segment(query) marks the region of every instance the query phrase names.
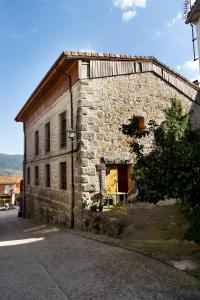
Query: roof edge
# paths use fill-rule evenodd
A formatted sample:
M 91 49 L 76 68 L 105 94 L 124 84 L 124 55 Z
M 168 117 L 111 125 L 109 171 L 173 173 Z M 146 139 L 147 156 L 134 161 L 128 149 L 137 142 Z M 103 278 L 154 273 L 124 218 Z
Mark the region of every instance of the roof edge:
M 16 123 L 17 122 L 23 122 L 23 118 L 22 117 L 23 113 L 28 107 L 31 103 L 33 98 L 36 94 L 42 87 L 50 75 L 56 67 L 62 60 L 62 59 L 81 60 L 83 59 L 92 60 L 98 59 L 99 60 L 133 60 L 137 61 L 140 60 L 150 61 L 164 68 L 177 77 L 186 82 L 186 83 L 197 91 L 199 91 L 200 90 L 198 86 L 197 86 L 179 73 L 165 64 L 160 61 L 153 56 L 138 56 L 124 55 L 107 53 L 87 52 L 65 51 L 64 50 L 54 63 L 40 82 L 36 87 L 33 92 L 23 106 L 15 118 Z
M 198 91 L 200 91 L 200 88 L 195 84 L 187 78 L 185 77 L 181 74 L 172 68 L 171 68 L 167 65 L 163 63 L 159 60 L 154 57 L 152 57 L 153 62 L 154 62 L 163 67 L 169 71 L 174 74 L 178 77 L 183 80 L 193 88 L 197 90 Z
M 20 117 L 24 110 L 26 106 L 28 106 L 30 103 L 32 98 L 36 93 L 42 86 L 50 74 L 59 63 L 65 56 L 64 52 L 64 50 L 53 64 L 45 75 L 36 87 L 23 106 L 20 110 L 16 117 L 15 116 L 15 121 L 18 122 L 22 122 L 21 118 Z

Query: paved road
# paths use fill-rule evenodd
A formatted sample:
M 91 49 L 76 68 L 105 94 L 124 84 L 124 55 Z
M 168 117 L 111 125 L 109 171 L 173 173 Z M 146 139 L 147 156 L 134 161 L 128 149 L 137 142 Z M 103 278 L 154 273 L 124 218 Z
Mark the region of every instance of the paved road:
M 145 299 L 149 300 L 166 299 L 195 300 L 200 299 L 200 282 L 186 274 L 162 263 L 139 254 L 86 239 L 73 234 L 60 231 L 56 228 L 44 225 L 34 221 L 18 219 L 16 210 L 5 212 L 0 211 L 0 299 L 17 300 L 31 299 L 29 300 L 54 299 L 58 300 L 67 299 L 75 299 L 79 300 L 90 299 L 94 300 L 99 299 L 104 300 L 111 299 L 115 300 L 122 299 L 140 300 Z

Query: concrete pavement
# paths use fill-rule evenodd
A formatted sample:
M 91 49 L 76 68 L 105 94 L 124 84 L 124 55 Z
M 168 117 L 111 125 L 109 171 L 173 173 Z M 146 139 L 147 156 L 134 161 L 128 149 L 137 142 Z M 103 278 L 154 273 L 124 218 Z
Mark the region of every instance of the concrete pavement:
M 182 272 L 155 260 L 134 252 L 92 241 L 73 234 L 73 231 L 69 232 L 64 232 L 55 227 L 42 224 L 32 220 L 17 219 L 17 210 L 11 210 L 9 211 L 0 211 L 0 300 L 8 300 L 21 300 L 28 299 L 32 300 L 49 299 L 55 299 L 59 300 L 66 299 L 101 299 L 105 300 L 110 299 L 140 300 L 145 299 L 151 300 L 162 299 L 170 300 L 174 299 L 187 300 L 195 300 L 200 299 L 200 282 L 196 279 Z

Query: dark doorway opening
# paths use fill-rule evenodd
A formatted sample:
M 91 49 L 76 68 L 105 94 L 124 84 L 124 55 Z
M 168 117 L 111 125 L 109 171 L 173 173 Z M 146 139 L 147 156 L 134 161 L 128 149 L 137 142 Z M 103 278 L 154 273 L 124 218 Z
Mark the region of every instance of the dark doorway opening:
M 127 193 L 128 191 L 128 165 L 118 165 L 118 191 L 121 192 Z M 120 196 L 120 200 L 123 200 L 123 196 L 124 195 Z

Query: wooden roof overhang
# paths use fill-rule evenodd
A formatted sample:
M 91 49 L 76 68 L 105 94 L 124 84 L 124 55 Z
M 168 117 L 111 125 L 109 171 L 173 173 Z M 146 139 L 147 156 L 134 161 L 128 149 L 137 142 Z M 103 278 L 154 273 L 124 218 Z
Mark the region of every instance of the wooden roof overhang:
M 165 70 L 168 74 L 172 74 L 175 78 L 179 79 L 183 82 L 188 86 L 197 92 L 199 92 L 199 87 L 177 72 L 161 62 L 155 58 L 151 56 L 135 56 L 112 54 L 101 53 L 85 52 L 63 52 L 58 58 L 41 81 L 34 91 L 28 99 L 20 111 L 17 115 L 15 119 L 18 122 L 24 122 L 33 112 L 38 107 L 39 107 L 44 100 L 46 95 L 59 80 L 61 77 L 61 72 L 58 71 L 58 69 L 65 72 L 70 69 L 70 65 L 74 64 L 74 62 L 85 60 L 88 61 L 96 61 L 94 60 L 103 61 L 124 61 L 147 62 L 154 64 L 152 65 L 158 66 L 161 70 Z M 80 70 L 78 74 L 80 80 Z
M 15 119 L 15 121 L 20 122 L 24 122 L 35 109 L 40 106 L 42 102 L 43 102 L 48 91 L 52 89 L 53 85 L 58 81 L 61 76 L 61 73 L 57 71 L 58 69 L 62 71 L 62 70 L 66 70 L 67 66 L 73 61 L 70 59 L 66 59 L 64 52 L 58 57 L 58 58 L 38 85 L 33 92 L 26 102 L 17 115 Z

